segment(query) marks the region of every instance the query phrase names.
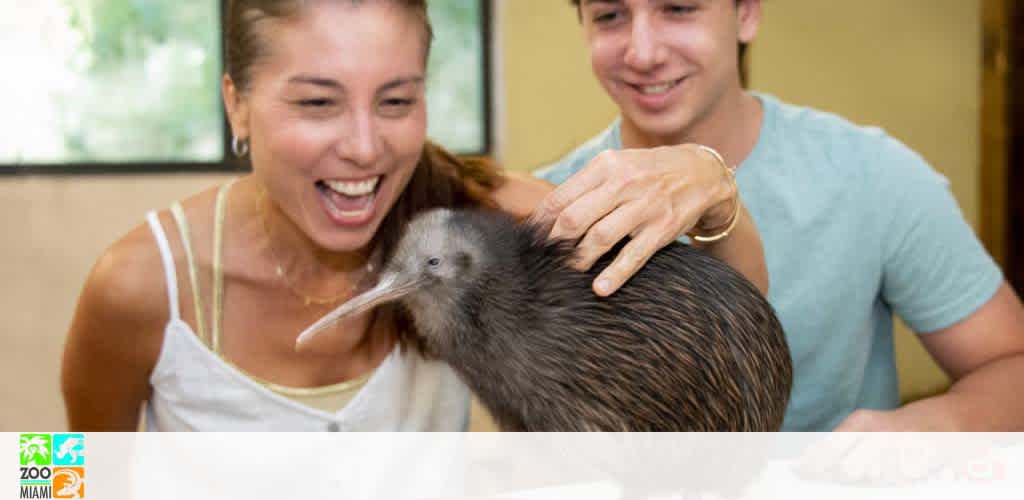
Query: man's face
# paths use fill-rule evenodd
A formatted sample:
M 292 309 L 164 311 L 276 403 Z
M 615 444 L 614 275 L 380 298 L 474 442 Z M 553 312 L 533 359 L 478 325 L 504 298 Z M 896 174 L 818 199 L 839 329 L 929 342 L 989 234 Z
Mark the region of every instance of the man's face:
M 679 137 L 696 121 L 709 114 L 725 92 L 740 89 L 737 48 L 739 42 L 749 42 L 756 32 L 759 19 L 759 2 L 754 0 L 599 0 L 582 0 L 580 11 L 595 75 L 620 109 L 624 118 L 646 136 L 657 138 Z

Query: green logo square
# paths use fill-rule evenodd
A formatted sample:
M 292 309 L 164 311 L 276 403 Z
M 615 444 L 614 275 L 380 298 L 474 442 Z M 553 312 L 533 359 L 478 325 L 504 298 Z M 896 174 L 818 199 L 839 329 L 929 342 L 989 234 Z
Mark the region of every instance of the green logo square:
M 20 434 L 19 447 L 20 466 L 47 466 L 51 465 L 52 455 L 52 440 L 50 434 Z

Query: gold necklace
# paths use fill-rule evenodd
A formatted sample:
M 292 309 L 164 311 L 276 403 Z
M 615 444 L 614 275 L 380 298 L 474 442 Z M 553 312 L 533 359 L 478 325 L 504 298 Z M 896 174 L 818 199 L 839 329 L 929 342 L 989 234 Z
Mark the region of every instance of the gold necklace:
M 333 304 L 343 299 L 351 297 L 351 293 L 357 288 L 358 282 L 343 292 L 331 297 L 321 297 L 311 296 L 299 291 L 294 285 L 285 272 L 283 266 L 279 265 L 280 260 L 277 256 L 272 244 L 272 240 L 267 222 L 266 211 L 263 204 L 264 197 L 266 193 L 265 190 L 261 190 L 258 204 L 260 207 L 260 216 L 264 233 L 268 243 L 268 247 L 275 270 L 275 274 L 283 282 L 290 293 L 303 300 L 305 306 Z M 373 268 L 372 260 L 364 266 L 365 273 L 372 272 Z

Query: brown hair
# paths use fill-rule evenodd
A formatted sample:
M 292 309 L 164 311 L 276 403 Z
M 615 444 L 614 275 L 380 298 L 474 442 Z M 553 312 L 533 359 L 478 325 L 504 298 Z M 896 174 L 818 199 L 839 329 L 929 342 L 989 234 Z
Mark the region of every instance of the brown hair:
M 285 19 L 300 14 L 303 8 L 308 5 L 309 0 L 228 0 L 226 9 L 224 30 L 225 69 L 236 87 L 242 91 L 247 90 L 251 79 L 250 71 L 253 65 L 268 54 L 267 48 L 260 38 L 256 27 L 260 21 L 268 19 Z M 356 5 L 370 1 L 390 1 L 409 10 L 423 22 L 425 45 L 425 58 L 429 56 L 430 47 L 433 40 L 433 31 L 428 14 L 426 0 L 339 0 Z
M 382 222 L 371 244 L 385 262 L 390 258 L 407 223 L 418 213 L 436 207 L 462 208 L 467 207 L 480 207 L 497 208 L 490 193 L 504 182 L 504 178 L 497 164 L 484 157 L 459 157 L 428 141 L 424 145 L 420 158 L 406 187 Z M 252 66 L 268 53 L 256 27 L 261 20 L 275 18 L 280 19 L 298 15 L 306 2 L 302 0 L 229 0 L 226 13 L 225 40 L 225 68 L 236 87 L 244 92 L 250 83 Z M 426 348 L 416 333 L 410 319 L 401 310 L 391 309 L 398 326 L 400 344 L 426 354 Z M 337 0 L 356 4 L 368 1 L 391 1 L 408 9 L 423 20 L 427 57 L 433 34 L 427 13 L 426 0 Z
M 748 43 L 738 43 L 738 53 L 739 75 L 742 87 L 746 88 L 748 80 L 748 67 L 746 59 L 746 55 L 748 50 Z M 581 0 L 569 0 L 569 3 L 577 9 L 578 18 L 582 19 L 581 6 Z M 735 0 L 737 5 L 743 0 Z

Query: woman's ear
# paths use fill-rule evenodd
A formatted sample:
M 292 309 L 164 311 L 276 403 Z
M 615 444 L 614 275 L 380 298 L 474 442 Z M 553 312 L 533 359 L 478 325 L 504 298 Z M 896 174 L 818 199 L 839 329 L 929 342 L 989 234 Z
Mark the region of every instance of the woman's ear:
M 761 0 L 737 0 L 737 7 L 738 35 L 738 43 L 751 43 L 757 34 L 761 20 L 762 14 L 762 4 Z
M 225 74 L 222 78 L 222 95 L 228 120 L 231 127 L 232 134 L 240 140 L 249 139 L 249 120 L 248 97 L 235 84 L 229 75 Z

